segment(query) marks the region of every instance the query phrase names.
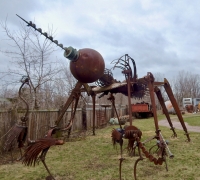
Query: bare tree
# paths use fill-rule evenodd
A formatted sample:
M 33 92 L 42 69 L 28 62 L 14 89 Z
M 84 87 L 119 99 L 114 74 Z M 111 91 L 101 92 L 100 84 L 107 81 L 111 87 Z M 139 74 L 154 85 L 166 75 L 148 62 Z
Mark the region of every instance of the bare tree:
M 38 99 L 37 95 L 40 90 L 40 86 L 45 83 L 53 80 L 55 76 L 60 70 L 57 65 L 57 62 L 50 60 L 50 57 L 53 53 L 55 51 L 54 46 L 50 40 L 40 37 L 40 34 L 32 29 L 22 24 L 21 23 L 19 31 L 12 32 L 9 30 L 6 21 L 4 23 L 0 22 L 2 29 L 3 29 L 8 41 L 10 42 L 9 46 L 9 50 L 1 50 L 1 52 L 10 57 L 10 67 L 7 72 L 0 73 L 5 77 L 6 75 L 9 76 L 9 80 L 5 82 L 9 85 L 9 83 L 13 85 L 18 82 L 21 76 L 26 75 L 30 80 L 30 85 L 33 93 L 33 97 L 34 101 L 33 107 L 36 108 L 38 107 Z
M 18 90 L 16 89 L 11 89 L 6 85 L 2 86 L 1 85 L 0 93 L 0 97 L 5 98 L 12 98 L 17 96 L 18 94 Z
M 199 74 L 192 74 L 191 72 L 181 71 L 177 74 L 179 75 L 175 78 L 174 79 L 172 83 L 172 86 L 175 97 L 180 106 L 182 106 L 182 99 L 185 98 L 191 98 L 200 97 L 200 78 Z
M 67 62 L 66 64 L 62 64 L 62 71 L 63 75 L 62 75 L 64 78 L 64 82 L 68 83 L 66 85 L 66 90 L 69 92 L 72 90 L 77 82 L 77 79 L 75 79 L 71 72 L 69 68 L 69 64 Z

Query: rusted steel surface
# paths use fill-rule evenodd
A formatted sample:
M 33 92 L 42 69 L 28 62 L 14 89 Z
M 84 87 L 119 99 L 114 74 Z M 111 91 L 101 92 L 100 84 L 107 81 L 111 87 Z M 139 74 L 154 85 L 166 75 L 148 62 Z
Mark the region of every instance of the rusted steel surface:
M 70 68 L 71 72 L 76 79 L 83 83 L 91 83 L 97 80 L 103 75 L 105 66 L 103 58 L 100 53 L 92 49 L 86 48 L 84 49 L 80 49 L 79 52 L 79 56 L 77 60 L 75 61 L 71 61 L 70 64 Z

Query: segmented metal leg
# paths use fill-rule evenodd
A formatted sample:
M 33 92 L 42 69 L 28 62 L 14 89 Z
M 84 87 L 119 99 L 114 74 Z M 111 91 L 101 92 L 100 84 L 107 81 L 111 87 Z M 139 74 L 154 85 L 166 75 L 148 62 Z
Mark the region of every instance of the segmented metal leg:
M 43 151 L 40 157 L 40 158 L 45 168 L 49 174 L 50 175 L 46 177 L 46 180 L 55 180 L 55 179 L 52 175 L 49 169 L 46 164 L 45 159 L 47 153 L 49 148 L 47 148 L 44 150 Z

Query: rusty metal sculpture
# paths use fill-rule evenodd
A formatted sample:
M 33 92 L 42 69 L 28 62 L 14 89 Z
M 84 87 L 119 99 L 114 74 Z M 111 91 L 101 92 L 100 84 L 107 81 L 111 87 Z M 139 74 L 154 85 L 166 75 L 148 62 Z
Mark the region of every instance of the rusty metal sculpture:
M 129 118 L 130 126 L 127 126 L 123 129 L 119 121 L 120 128 L 112 130 L 112 138 L 114 146 L 117 141 L 120 145 L 121 156 L 120 161 L 119 168 L 120 180 L 121 178 L 121 169 L 122 163 L 124 159 L 122 156 L 122 152 L 123 138 L 128 140 L 128 146 L 127 148 L 130 154 L 134 153 L 136 146 L 138 149 L 139 157 L 136 161 L 134 167 L 134 177 L 136 180 L 136 168 L 139 161 L 143 159 L 141 152 L 143 152 L 147 158 L 151 161 L 156 165 L 161 165 L 164 161 L 166 164 L 166 156 L 168 155 L 166 150 L 168 150 L 169 156 L 172 159 L 173 155 L 170 151 L 162 135 L 158 125 L 158 121 L 156 111 L 156 106 L 154 94 L 155 93 L 162 107 L 170 126 L 173 133 L 172 137 L 177 137 L 177 135 L 174 128 L 164 102 L 162 95 L 158 86 L 163 85 L 174 107 L 178 117 L 187 137 L 187 140 L 190 141 L 189 135 L 176 101 L 173 94 L 170 86 L 167 80 L 165 78 L 163 82 L 155 82 L 154 78 L 152 73 L 147 73 L 147 75 L 142 78 L 138 79 L 136 72 L 136 66 L 134 61 L 131 57 L 126 54 L 126 55 L 120 58 L 115 63 L 114 68 L 120 68 L 123 70 L 122 72 L 125 76 L 126 81 L 121 83 L 113 83 L 113 79 L 109 85 L 102 87 L 97 87 L 93 88 L 93 91 L 98 92 L 103 92 L 103 94 L 111 93 L 109 100 L 111 100 L 113 106 L 115 107 L 114 98 L 113 93 L 121 93 L 128 96 L 129 110 Z M 149 93 L 153 110 L 154 119 L 155 127 L 155 136 L 145 141 L 145 143 L 153 139 L 156 139 L 158 143 L 157 142 L 158 149 L 157 151 L 158 157 L 154 157 L 149 150 L 146 149 L 144 145 L 140 140 L 143 133 L 136 127 L 132 125 L 132 121 L 131 104 L 130 100 L 133 96 L 133 98 L 143 98 L 146 93 Z M 129 61 L 131 61 L 134 67 L 134 71 L 133 73 Z M 116 110 L 116 114 L 119 120 L 119 117 Z M 106 80 L 106 84 L 109 84 L 107 81 Z M 101 84 L 105 84 L 102 81 Z M 167 170 L 167 164 L 166 167 Z
M 63 140 L 59 140 L 55 138 L 52 137 L 53 134 L 55 134 L 56 128 L 49 130 L 47 135 L 43 138 L 41 138 L 37 140 L 28 140 L 28 146 L 25 150 L 22 161 L 22 163 L 28 166 L 32 166 L 31 165 L 35 166 L 36 162 L 39 163 L 39 161 L 43 161 L 42 162 L 46 169 L 49 174 L 50 175 L 45 178 L 49 180 L 54 179 L 49 170 L 45 162 L 45 157 L 50 147 L 54 145 L 63 145 L 64 143 L 64 141 Z
M 25 145 L 24 144 L 26 140 L 27 134 L 28 129 L 27 124 L 29 113 L 29 106 L 27 102 L 22 96 L 22 88 L 26 85 L 28 85 L 30 89 L 29 80 L 29 78 L 25 76 L 23 76 L 21 80 L 22 84 L 19 89 L 19 91 L 18 93 L 21 100 L 25 103 L 26 107 L 26 112 L 24 116 L 22 118 L 21 116 L 20 122 L 16 123 L 11 129 L 7 135 L 7 138 L 5 142 L 4 149 L 6 151 L 7 151 L 11 152 L 12 162 L 13 160 L 12 151 L 17 141 L 18 147 L 20 150 L 21 158 L 22 156 L 22 152 L 21 147 L 22 149 Z
M 61 145 L 65 142 L 62 140 L 56 139 L 53 135 L 60 131 L 68 131 L 69 136 L 76 111 L 77 105 L 82 91 L 87 92 L 88 95 L 92 97 L 93 105 L 93 135 L 95 135 L 95 98 L 97 94 L 100 94 L 99 98 L 109 94 L 109 100 L 114 108 L 118 120 L 119 116 L 116 110 L 115 103 L 115 98 L 112 94 L 121 93 L 128 97 L 129 111 L 129 119 L 130 125 L 123 128 L 119 120 L 119 123 L 120 128 L 112 130 L 112 136 L 113 144 L 119 143 L 121 155 L 119 166 L 119 175 L 121 180 L 121 170 L 123 159 L 122 154 L 123 138 L 128 140 L 128 148 L 130 154 L 134 154 L 136 148 L 138 149 L 139 157 L 136 161 L 134 167 L 134 179 L 136 180 L 136 168 L 139 161 L 143 159 L 142 153 L 151 161 L 156 165 L 166 163 L 166 158 L 169 153 L 169 157 L 173 157 L 173 155 L 170 151 L 166 142 L 163 137 L 159 128 L 156 110 L 156 106 L 154 94 L 156 94 L 165 114 L 173 133 L 172 137 L 177 137 L 176 133 L 165 105 L 161 92 L 158 86 L 162 85 L 165 89 L 174 108 L 187 137 L 187 141 L 191 141 L 189 135 L 176 101 L 173 94 L 169 82 L 165 78 L 163 82 L 155 82 L 153 74 L 149 72 L 142 78 L 137 77 L 136 65 L 134 60 L 127 54 L 112 62 L 114 65 L 113 69 L 117 68 L 122 69 L 122 73 L 125 77 L 125 81 L 121 82 L 114 79 L 111 70 L 105 69 L 104 61 L 100 53 L 92 49 L 83 49 L 77 50 L 71 47 L 66 48 L 56 40 L 55 40 L 45 32 L 43 33 L 41 28 L 36 28 L 36 25 L 31 22 L 27 22 L 24 19 L 17 15 L 30 26 L 36 30 L 64 50 L 64 56 L 70 60 L 70 69 L 72 74 L 78 81 L 57 119 L 55 122 L 55 126 L 50 129 L 46 137 L 36 140 L 28 140 L 29 144 L 23 156 L 23 163 L 26 165 L 34 165 L 39 160 L 41 160 L 49 174 L 48 179 L 54 179 L 49 170 L 45 162 L 45 157 L 48 150 L 52 145 Z M 155 127 L 155 136 L 152 137 L 144 142 L 141 142 L 142 131 L 136 127 L 132 125 L 131 98 L 143 98 L 147 92 L 150 96 L 153 112 Z M 71 118 L 66 128 L 59 128 L 59 124 L 64 114 L 72 103 L 75 104 L 72 111 Z M 151 151 L 154 146 L 148 150 L 145 148 L 145 143 L 153 139 L 157 140 L 156 148 L 157 146 L 157 158 Z M 86 83 L 90 83 L 95 82 L 97 86 L 90 86 Z

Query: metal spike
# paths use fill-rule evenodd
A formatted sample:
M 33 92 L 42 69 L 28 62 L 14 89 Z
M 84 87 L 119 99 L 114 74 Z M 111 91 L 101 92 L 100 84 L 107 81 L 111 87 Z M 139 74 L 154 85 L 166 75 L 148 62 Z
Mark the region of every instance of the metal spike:
M 36 28 L 36 25 L 34 24 L 30 25 L 34 28 Z
M 46 37 L 48 37 L 48 35 L 45 31 L 44 33 L 41 33 Z
M 31 20 L 28 24 L 28 26 L 32 26 L 32 22 Z
M 40 28 L 36 29 L 41 33 L 42 33 L 42 29 Z
M 53 41 L 53 42 L 58 45 L 58 41 L 56 40 Z
M 17 16 L 25 22 L 27 23 L 27 26 L 30 26 L 39 32 L 47 38 L 49 39 L 60 47 L 65 50 L 63 47 L 63 44 L 58 44 L 58 41 L 57 40 L 53 40 L 53 37 L 51 36 L 48 37 L 48 34 L 45 32 L 43 33 L 41 28 L 39 28 L 37 29 L 35 24 L 31 23 L 33 22 L 31 21 L 28 22 L 18 15 L 16 13 Z
M 51 36 L 49 36 L 49 38 L 52 42 L 53 41 L 53 37 Z
M 63 44 L 58 44 L 59 47 L 63 48 Z

